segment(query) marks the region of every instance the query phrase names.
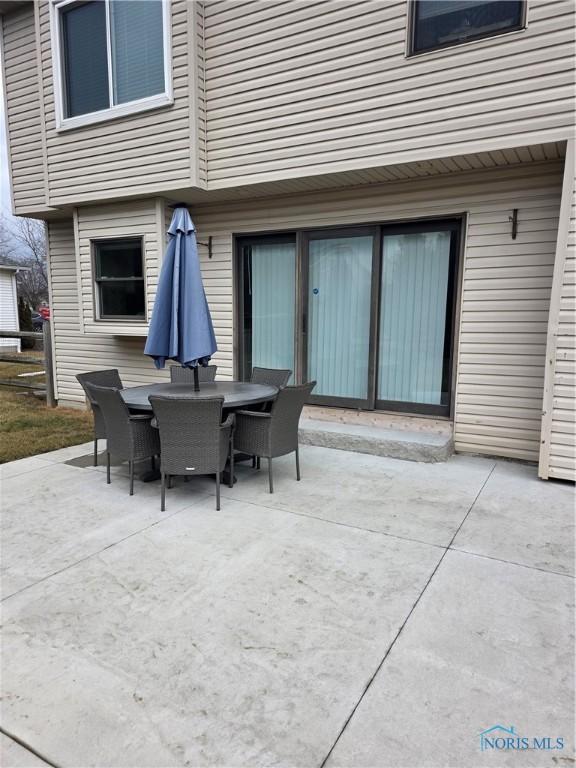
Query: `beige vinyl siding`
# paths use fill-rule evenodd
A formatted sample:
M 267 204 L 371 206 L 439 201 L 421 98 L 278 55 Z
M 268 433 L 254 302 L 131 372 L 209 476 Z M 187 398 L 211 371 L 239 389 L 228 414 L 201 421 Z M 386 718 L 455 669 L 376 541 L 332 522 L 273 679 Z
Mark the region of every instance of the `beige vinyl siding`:
M 361 187 L 214 205 L 196 206 L 192 211 L 200 242 L 213 236 L 213 258 L 209 259 L 206 247 L 199 248 L 207 296 L 211 307 L 219 349 L 214 359 L 221 379 L 234 377 L 233 235 L 376 222 L 388 222 L 438 216 L 467 215 L 467 237 L 462 272 L 461 321 L 457 334 L 457 373 L 455 401 L 455 443 L 459 451 L 537 460 L 539 448 L 547 323 L 562 180 L 562 164 L 558 161 L 507 168 L 498 168 Z M 77 372 L 105 366 L 119 367 L 129 384 L 157 380 L 161 376 L 142 355 L 144 340 L 81 331 L 78 303 L 62 304 L 55 285 L 54 310 L 56 321 L 59 393 L 62 402 L 83 402 L 83 396 L 73 377 Z M 71 298 L 75 295 L 76 266 L 71 225 L 65 265 L 60 263 L 60 276 L 65 272 Z M 510 218 L 513 208 L 519 208 L 519 230 L 517 239 L 512 241 Z M 102 227 L 106 227 L 106 216 L 100 216 Z
M 1 17 L 3 44 L 4 84 L 9 147 L 9 160 L 15 214 L 46 210 L 41 108 L 38 70 L 36 64 L 35 23 L 34 8 L 32 4 L 24 4 L 17 11 Z
M 528 24 L 526 29 L 417 56 L 405 57 L 408 2 L 404 0 L 385 2 L 267 2 L 236 3 L 231 0 L 209 0 L 205 4 L 205 46 L 208 184 L 211 189 L 393 164 L 568 138 L 573 120 L 573 33 L 574 3 L 570 0 L 531 0 L 528 4 Z
M 49 265 L 52 290 L 52 314 L 57 395 L 60 404 L 82 404 L 85 400 L 83 392 L 75 377 L 77 373 L 104 368 L 118 368 L 125 385 L 133 386 L 169 378 L 169 371 L 157 372 L 151 360 L 143 356 L 144 338 L 123 337 L 83 332 L 81 320 L 82 311 L 78 288 L 74 225 L 72 219 L 64 221 L 52 221 L 48 223 L 49 243 Z
M 455 405 L 455 443 L 458 451 L 538 460 L 546 339 L 546 330 L 561 187 L 561 163 L 552 163 L 507 169 L 497 169 L 360 188 L 217 206 L 198 206 L 192 211 L 200 240 L 213 236 L 214 252 L 212 260 L 200 249 L 207 294 L 213 311 L 219 347 L 219 373 L 233 376 L 234 313 L 232 283 L 232 234 L 264 232 L 402 220 L 466 213 L 468 222 L 464 265 L 461 275 L 462 291 Z M 517 240 L 511 240 L 511 209 L 519 208 L 519 230 Z
M 50 25 L 49 2 L 42 0 L 38 7 L 45 110 L 49 200 L 51 205 L 59 206 L 128 195 L 147 194 L 194 185 L 196 163 L 190 159 L 195 151 L 193 141 L 196 117 L 190 101 L 195 95 L 193 83 L 189 83 L 188 5 L 185 0 L 172 0 L 172 66 L 174 105 L 81 128 L 58 132 L 56 128 Z
M 84 332 L 111 335 L 147 336 L 147 322 L 152 313 L 164 243 L 164 222 L 157 208 L 157 201 L 151 198 L 138 201 L 113 205 L 83 206 L 75 210 L 75 222 L 79 276 L 79 287 L 81 299 L 81 319 Z M 100 239 L 120 238 L 137 237 L 142 238 L 145 269 L 145 280 L 147 320 L 143 322 L 97 321 L 93 268 L 93 241 Z
M 556 258 L 548 332 L 548 343 L 546 357 L 547 364 L 545 388 L 542 438 L 539 473 L 541 477 L 576 480 L 576 182 L 574 176 L 574 163 L 575 157 L 574 142 L 570 142 L 566 157 L 565 180 L 562 203 L 561 221 L 558 233 Z

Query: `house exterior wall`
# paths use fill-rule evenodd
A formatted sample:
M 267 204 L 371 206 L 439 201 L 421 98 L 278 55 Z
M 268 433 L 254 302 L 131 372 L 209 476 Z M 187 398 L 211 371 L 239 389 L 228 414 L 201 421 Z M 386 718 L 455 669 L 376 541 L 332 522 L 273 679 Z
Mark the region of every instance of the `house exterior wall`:
M 459 451 L 537 460 L 539 447 L 547 324 L 562 182 L 562 163 L 553 162 L 406 182 L 223 205 L 199 206 L 192 210 L 200 241 L 213 236 L 213 258 L 209 259 L 205 249 L 200 247 L 203 275 L 220 348 L 214 359 L 222 378 L 234 377 L 234 343 L 233 234 L 265 232 L 413 219 L 467 214 L 464 259 L 461 274 L 461 306 L 457 342 L 457 375 L 455 383 L 455 442 Z M 159 373 L 142 354 L 145 339 L 81 331 L 73 221 L 50 224 L 50 264 L 53 292 L 58 393 L 61 403 L 84 402 L 83 394 L 74 377 L 77 372 L 108 366 L 118 367 L 127 385 L 158 381 Z M 511 240 L 511 209 L 519 208 L 519 230 L 516 240 Z M 142 209 L 134 208 L 135 230 L 146 222 L 136 223 Z M 94 218 L 88 207 L 84 217 Z
M 46 167 L 44 153 L 39 71 L 37 65 L 37 51 L 34 7 L 30 4 L 0 18 L 3 40 L 2 51 L 4 82 L 4 91 L 7 119 L 8 152 L 12 187 L 13 208 L 15 213 L 23 211 L 30 213 L 46 210 Z
M 407 0 L 311 3 L 295 0 L 288 3 L 171 0 L 174 105 L 77 129 L 56 131 L 49 0 L 40 0 L 3 16 L 7 109 L 16 214 L 39 214 L 60 207 L 189 189 L 223 190 L 250 184 L 286 182 L 286 193 L 292 179 L 365 169 L 566 140 L 573 124 L 573 38 L 574 5 L 571 0 L 529 0 L 527 29 L 407 58 Z
M 146 336 L 155 297 L 159 271 L 166 240 L 165 204 L 163 199 L 147 198 L 129 203 L 85 206 L 74 209 L 75 249 L 77 260 L 78 288 L 80 299 L 80 326 L 85 334 Z M 111 321 L 96 321 L 96 315 L 93 270 L 93 243 L 100 239 L 121 238 L 126 237 L 142 237 L 143 249 L 147 320 L 143 322 Z
M 205 4 L 205 48 L 208 186 L 215 188 L 463 154 L 489 149 L 519 146 L 568 137 L 573 121 L 574 54 L 573 49 L 574 3 L 570 0 L 529 0 L 527 29 L 411 57 L 406 56 L 408 2 L 401 0 L 386 2 L 336 2 L 242 3 L 208 0 Z
M 568 145 L 560 216 L 549 321 L 541 444 L 539 470 L 540 477 L 576 480 L 576 181 L 574 177 L 575 148 L 573 140 Z
M 197 88 L 203 83 L 202 54 L 198 47 L 202 26 L 200 3 L 183 0 L 171 0 L 172 77 L 174 101 L 173 105 L 72 130 L 57 131 L 56 120 L 49 0 L 40 0 L 2 17 L 7 116 L 15 213 L 21 215 L 48 211 L 52 208 L 90 201 L 146 194 L 199 185 L 205 177 L 205 161 L 203 125 L 204 116 L 202 91 Z M 189 34 L 194 29 L 200 30 L 198 34 Z

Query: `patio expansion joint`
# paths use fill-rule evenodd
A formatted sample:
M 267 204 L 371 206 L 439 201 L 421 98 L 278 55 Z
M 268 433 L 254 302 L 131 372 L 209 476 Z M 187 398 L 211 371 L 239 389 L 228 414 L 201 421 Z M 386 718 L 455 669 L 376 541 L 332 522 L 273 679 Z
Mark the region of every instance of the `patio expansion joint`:
M 420 602 L 422 598 L 440 567 L 446 555 L 452 548 L 453 542 L 466 521 L 497 466 L 495 462 L 474 498 L 446 547 L 442 547 L 444 551 L 438 561 L 410 609 L 380 661 L 374 671 L 345 721 L 331 747 L 318 767 L 325 768 L 326 764 L 348 726 L 360 704 L 364 698 L 378 674 L 385 664 L 392 650 L 399 639 L 404 629 Z
M 5 736 L 42 761 L 53 768 L 63 768 L 54 762 L 53 762 L 44 755 L 36 750 L 26 742 L 0 725 L 0 732 Z
M 99 556 L 104 552 L 136 536 L 141 534 L 162 523 L 184 512 L 189 511 L 195 504 L 189 504 L 162 518 L 109 544 L 62 568 L 55 571 L 49 575 L 45 576 L 13 593 L 2 598 L 0 603 L 6 602 L 12 599 L 26 591 L 36 586 L 93 558 Z M 206 493 L 206 498 L 213 498 L 210 494 Z
M 576 575 L 568 573 L 564 573 L 557 571 L 506 559 L 471 551 L 457 547 L 451 547 L 447 548 L 451 551 L 479 558 L 486 559 L 514 566 L 549 574 L 571 579 L 572 580 L 576 580 Z
M 378 530 L 367 528 L 325 518 L 280 507 L 274 507 L 258 502 L 254 502 L 242 499 L 242 503 L 248 504 L 272 511 L 276 512 L 280 512 L 308 519 L 314 520 L 331 525 L 338 526 L 367 533 L 384 536 L 398 540 L 434 547 L 445 550 L 448 545 L 440 544 Z M 228 496 L 227 498 L 236 501 L 241 501 Z

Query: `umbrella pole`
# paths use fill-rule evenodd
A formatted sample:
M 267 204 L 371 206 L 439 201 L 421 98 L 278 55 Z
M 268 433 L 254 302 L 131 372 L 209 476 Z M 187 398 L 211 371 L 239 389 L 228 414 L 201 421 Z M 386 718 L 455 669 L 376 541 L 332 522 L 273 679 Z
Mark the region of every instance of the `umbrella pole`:
M 195 393 L 200 391 L 199 380 L 198 367 L 197 365 L 193 368 L 194 380 L 194 389 Z

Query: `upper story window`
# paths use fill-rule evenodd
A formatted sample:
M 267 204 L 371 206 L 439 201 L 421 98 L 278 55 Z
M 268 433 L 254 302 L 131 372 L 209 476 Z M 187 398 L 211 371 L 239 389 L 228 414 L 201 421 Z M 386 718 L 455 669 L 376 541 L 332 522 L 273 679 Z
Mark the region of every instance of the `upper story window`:
M 525 0 L 411 0 L 411 38 L 410 53 L 414 54 L 459 44 L 465 42 L 523 28 L 525 21 Z
M 96 320 L 145 320 L 146 310 L 143 249 L 142 238 L 123 238 L 119 239 L 94 241 L 94 273 L 96 292 Z
M 52 0 L 54 65 L 57 103 L 58 128 L 76 127 L 171 103 L 168 0 L 93 0 L 86 2 L 75 0 Z

